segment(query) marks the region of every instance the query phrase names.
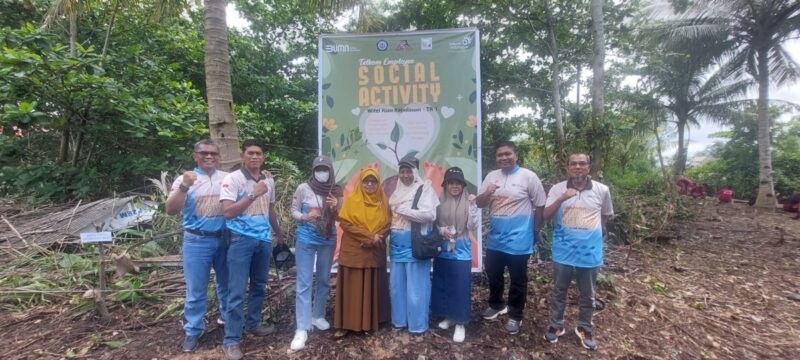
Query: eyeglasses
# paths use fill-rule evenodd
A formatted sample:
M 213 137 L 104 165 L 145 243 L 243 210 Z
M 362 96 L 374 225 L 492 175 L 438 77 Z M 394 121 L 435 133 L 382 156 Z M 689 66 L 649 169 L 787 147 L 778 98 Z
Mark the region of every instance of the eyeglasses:
M 362 184 L 367 185 L 377 185 L 378 183 L 378 181 L 373 179 L 366 179 L 362 181 Z
M 200 151 L 196 152 L 194 152 L 202 157 L 204 157 L 211 156 L 216 157 L 220 155 L 218 152 Z

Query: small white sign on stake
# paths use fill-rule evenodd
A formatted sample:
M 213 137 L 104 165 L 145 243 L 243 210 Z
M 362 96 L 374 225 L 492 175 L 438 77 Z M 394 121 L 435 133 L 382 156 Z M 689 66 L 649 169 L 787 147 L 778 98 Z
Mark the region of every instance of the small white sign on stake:
M 90 232 L 80 233 L 81 241 L 82 244 L 89 243 L 95 243 L 112 242 L 112 236 L 111 232 L 105 231 L 107 232 Z

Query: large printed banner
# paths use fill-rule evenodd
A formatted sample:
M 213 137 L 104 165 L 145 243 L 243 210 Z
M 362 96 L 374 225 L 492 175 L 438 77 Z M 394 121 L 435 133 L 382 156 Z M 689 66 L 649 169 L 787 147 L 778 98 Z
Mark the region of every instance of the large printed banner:
M 337 182 L 344 185 L 346 193 L 354 189 L 359 169 L 369 166 L 380 170 L 388 196 L 396 186 L 399 159 L 408 154 L 414 154 L 420 161 L 420 176 L 431 181 L 438 194 L 442 191 L 443 172 L 449 167 L 458 166 L 464 171 L 470 193 L 474 195 L 481 179 L 481 140 L 479 36 L 476 28 L 397 33 L 345 34 L 322 35 L 319 39 L 319 150 L 333 159 Z M 480 231 L 472 236 L 473 270 L 478 271 L 482 268 Z

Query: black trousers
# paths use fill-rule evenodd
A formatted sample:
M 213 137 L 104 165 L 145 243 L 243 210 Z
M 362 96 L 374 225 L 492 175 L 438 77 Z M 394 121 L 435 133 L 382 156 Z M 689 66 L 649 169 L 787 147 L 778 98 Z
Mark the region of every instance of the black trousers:
M 510 280 L 510 284 L 508 296 L 508 303 L 509 317 L 516 320 L 521 320 L 527 297 L 527 287 L 528 281 L 527 270 L 530 254 L 522 255 L 515 255 L 493 250 L 486 250 L 486 272 L 488 279 L 490 292 L 488 302 L 490 307 L 497 310 L 501 309 L 507 304 L 503 301 L 504 285 L 504 276 L 505 268 L 508 268 Z

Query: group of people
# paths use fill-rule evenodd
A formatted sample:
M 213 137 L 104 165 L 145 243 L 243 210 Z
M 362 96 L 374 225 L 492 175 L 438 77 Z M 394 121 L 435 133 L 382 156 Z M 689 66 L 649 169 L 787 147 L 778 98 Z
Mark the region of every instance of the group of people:
M 606 219 L 614 213 L 608 187 L 590 178 L 591 165 L 588 154 L 571 154 L 567 167 L 569 179 L 553 186 L 547 195 L 537 174 L 518 165 L 516 144 L 507 140 L 496 145 L 495 158 L 498 169 L 488 173 L 476 195 L 469 194 L 463 171 L 456 166 L 445 170 L 441 194 L 437 195 L 431 182 L 419 176 L 419 160 L 412 155 L 400 159 L 397 186 L 386 194 L 378 171 L 369 167 L 360 170 L 354 190 L 344 197 L 343 189 L 337 184 L 331 160 L 323 155 L 314 159 L 308 180 L 296 188 L 290 213 L 297 222 L 295 255 L 297 270 L 296 299 L 296 331 L 289 350 L 302 350 L 313 327 L 323 331 L 330 328 L 325 312 L 330 290 L 330 276 L 337 235 L 337 222 L 341 230 L 333 324 L 337 337 L 353 332 L 371 332 L 389 321 L 395 330 L 417 336 L 427 332 L 431 315 L 440 319 L 439 329 L 454 328 L 453 341 L 462 342 L 466 336 L 465 326 L 471 319 L 472 234 L 481 222 L 480 208 L 488 208 L 490 223 L 485 261 L 490 293 L 487 308 L 480 315 L 487 320 L 508 314 L 504 329 L 511 334 L 520 333 L 527 296 L 527 265 L 544 220 L 554 218 L 553 249 L 553 291 L 550 310 L 551 323 L 543 337 L 552 344 L 566 333 L 564 314 L 568 289 L 574 277 L 580 294 L 579 315 L 575 332 L 584 348 L 597 349 L 591 332 L 597 271 L 603 263 L 603 241 Z M 264 160 L 264 144 L 251 139 L 242 144 L 242 168 L 227 174 L 219 169 L 219 147 L 209 139 L 196 143 L 193 154 L 197 167 L 176 179 L 166 203 L 167 214 L 183 213 L 184 239 L 182 250 L 186 291 L 183 352 L 194 352 L 205 329 L 206 291 L 213 267 L 220 312 L 218 323 L 225 325 L 222 351 L 229 360 L 243 357 L 240 345 L 243 333 L 261 336 L 275 332 L 274 327 L 260 322 L 273 239 L 279 244 L 285 241 L 274 210 L 275 188 L 271 174 L 261 170 Z M 441 238 L 440 254 L 432 258 L 415 256 L 414 237 L 429 236 L 435 231 Z M 506 267 L 511 281 L 507 299 L 503 298 Z

